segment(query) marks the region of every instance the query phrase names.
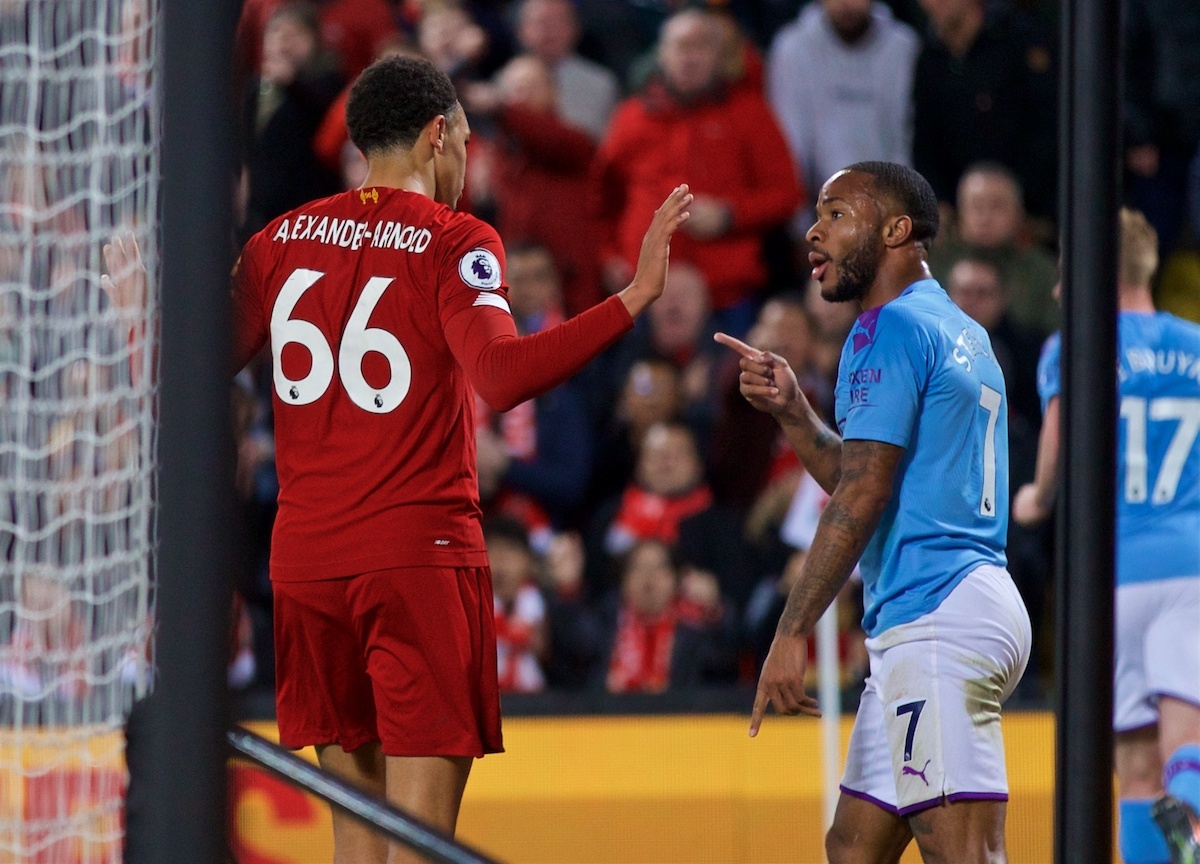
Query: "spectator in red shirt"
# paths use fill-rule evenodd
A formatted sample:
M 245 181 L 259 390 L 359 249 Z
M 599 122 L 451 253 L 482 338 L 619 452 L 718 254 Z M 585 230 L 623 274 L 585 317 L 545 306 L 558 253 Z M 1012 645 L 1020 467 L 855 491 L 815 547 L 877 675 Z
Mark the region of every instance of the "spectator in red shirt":
M 487 522 L 484 531 L 493 583 L 499 689 L 503 693 L 530 693 L 544 690 L 546 682 L 541 663 L 548 650 L 547 637 L 546 604 L 535 580 L 538 561 L 523 525 L 515 520 L 501 517 Z
M 619 603 L 610 626 L 608 661 L 603 669 L 605 690 L 616 693 L 660 693 L 671 687 L 695 685 L 728 674 L 732 667 L 731 621 L 725 612 L 715 578 L 711 574 L 685 570 L 668 544 L 659 540 L 644 540 L 631 547 L 622 560 Z
M 596 514 L 593 536 L 593 563 L 619 558 L 641 540 L 658 540 L 673 546 L 690 565 L 715 575 L 722 593 L 740 604 L 751 590 L 739 519 L 715 499 L 704 475 L 704 468 L 694 436 L 689 427 L 676 421 L 651 426 L 641 443 L 633 482 Z
M 580 203 L 588 200 L 590 187 L 589 169 L 596 150 L 589 134 L 566 123 L 557 110 L 555 81 L 550 69 L 537 58 L 523 54 L 509 62 L 499 73 L 495 84 L 478 84 L 465 92 L 467 109 L 490 117 L 495 125 L 489 185 L 495 203 L 497 228 L 507 242 L 535 242 L 548 248 L 562 269 L 564 303 L 568 314 L 575 315 L 602 299 L 596 241 L 602 229 L 593 212 Z M 480 199 L 473 193 L 473 203 Z
M 676 258 L 694 263 L 706 276 L 719 325 L 746 332 L 753 320 L 757 294 L 768 276 L 761 257 L 764 231 L 787 222 L 803 193 L 780 128 L 761 94 L 742 87 L 728 88 L 722 76 L 723 27 L 712 14 L 692 9 L 678 13 L 665 23 L 658 51 L 659 72 L 641 94 L 622 103 L 615 112 L 594 168 L 602 199 L 602 212 L 607 222 L 604 252 L 607 279 L 616 286 L 628 275 L 635 259 L 647 204 L 684 175 L 696 179 L 695 200 L 687 229 L 674 241 Z

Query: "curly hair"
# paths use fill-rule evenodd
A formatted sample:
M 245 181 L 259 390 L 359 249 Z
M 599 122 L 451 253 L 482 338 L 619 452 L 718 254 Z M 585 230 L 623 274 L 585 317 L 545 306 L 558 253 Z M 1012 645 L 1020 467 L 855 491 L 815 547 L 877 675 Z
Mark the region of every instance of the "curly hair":
M 920 173 L 909 167 L 896 163 L 876 161 L 865 161 L 852 164 L 846 170 L 863 173 L 871 177 L 874 189 L 879 196 L 888 200 L 901 214 L 909 216 L 913 224 L 913 240 L 928 251 L 937 235 L 940 223 L 937 197 L 929 183 Z
M 362 72 L 351 88 L 346 107 L 346 121 L 350 139 L 366 157 L 398 148 L 404 149 L 412 147 L 425 125 L 439 115 L 450 115 L 459 108 L 456 91 L 448 76 L 426 59 L 408 56 L 396 56 L 378 60 Z

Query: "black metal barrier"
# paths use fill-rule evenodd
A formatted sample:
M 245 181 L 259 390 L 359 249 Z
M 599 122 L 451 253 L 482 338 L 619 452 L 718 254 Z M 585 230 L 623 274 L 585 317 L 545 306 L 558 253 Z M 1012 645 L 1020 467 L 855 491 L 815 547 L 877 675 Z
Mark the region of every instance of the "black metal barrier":
M 274 772 L 290 783 L 300 787 L 346 812 L 394 840 L 404 844 L 439 864 L 500 864 L 496 861 L 426 825 L 397 809 L 326 773 L 300 757 L 243 728 L 235 726 L 227 734 L 229 744 L 236 753 Z

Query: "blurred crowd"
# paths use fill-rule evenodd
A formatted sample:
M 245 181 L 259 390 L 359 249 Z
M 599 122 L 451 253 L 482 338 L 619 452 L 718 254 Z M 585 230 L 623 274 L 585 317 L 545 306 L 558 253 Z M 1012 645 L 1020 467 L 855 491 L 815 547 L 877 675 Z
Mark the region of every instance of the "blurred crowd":
M 910 163 L 930 180 L 942 203 L 943 225 L 930 265 L 954 301 L 988 330 L 1008 383 L 1012 488 L 1032 478 L 1040 420 L 1035 371 L 1042 341 L 1057 327 L 1057 4 L 1044 0 L 730 0 L 696 4 L 673 0 L 332 0 L 317 3 L 247 0 L 238 31 L 236 80 L 243 107 L 238 242 L 295 205 L 360 184 L 365 162 L 346 136 L 344 113 L 348 84 L 374 57 L 420 52 L 453 77 L 473 130 L 463 207 L 495 224 L 506 244 L 511 307 L 520 332 L 533 333 L 585 308 L 628 283 L 650 213 L 674 185 L 687 181 L 696 195 L 690 220 L 675 241 L 666 293 L 629 336 L 569 383 L 501 415 L 477 404 L 479 478 L 494 585 L 501 686 L 510 693 L 581 687 L 630 693 L 753 681 L 826 499 L 773 423 L 738 396 L 736 359 L 712 342 L 721 329 L 788 358 L 814 405 L 829 413 L 840 350 L 857 310 L 823 301 L 807 276 L 805 239 L 815 195 L 828 175 L 854 161 L 877 159 Z M 1162 309 L 1200 320 L 1200 60 L 1200 6 L 1189 0 L 1130 0 L 1125 23 L 1125 197 L 1150 217 L 1164 243 L 1158 293 Z M 238 375 L 234 396 L 239 458 L 237 480 L 248 538 L 239 579 L 236 683 L 269 685 L 272 665 L 268 549 L 275 497 L 268 356 Z M 1038 645 L 1049 640 L 1051 535 L 1011 527 L 1009 566 L 1032 614 Z M 838 604 L 843 686 L 865 676 L 860 593 L 852 583 Z M 1029 682 L 1035 692 L 1049 672 L 1045 649 Z

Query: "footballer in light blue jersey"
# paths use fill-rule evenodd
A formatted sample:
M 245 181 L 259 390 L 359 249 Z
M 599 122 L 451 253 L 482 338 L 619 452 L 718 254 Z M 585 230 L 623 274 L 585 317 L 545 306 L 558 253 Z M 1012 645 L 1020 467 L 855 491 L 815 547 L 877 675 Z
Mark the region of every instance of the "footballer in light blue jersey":
M 1200 575 L 1200 326 L 1163 312 L 1149 313 L 1126 311 L 1120 314 L 1118 328 L 1119 425 L 1118 429 L 1116 579 L 1118 585 Z M 1038 387 L 1044 411 L 1051 399 L 1060 395 L 1060 336 L 1057 332 L 1047 340 L 1038 366 Z
M 836 421 L 844 440 L 875 440 L 905 448 L 891 498 L 860 560 L 865 592 L 864 630 L 870 637 L 934 611 L 968 573 L 984 564 L 1006 567 L 1005 547 L 1008 521 L 1008 404 L 1002 372 L 994 357 L 986 331 L 951 301 L 936 280 L 916 281 L 891 302 L 860 315 L 842 350 L 836 393 Z
M 768 704 L 781 714 L 817 713 L 817 704 L 804 690 L 808 640 L 818 620 L 859 562 L 866 589 L 865 642 L 870 666 L 852 729 L 837 808 L 825 845 L 830 861 L 896 860 L 914 838 L 926 861 L 1004 861 L 1004 826 L 1008 793 L 1000 708 L 1024 674 L 1032 639 L 1028 612 L 1006 568 L 1008 440 L 1006 386 L 985 331 L 954 305 L 928 271 L 928 253 L 940 223 L 936 195 L 921 174 L 895 163 L 865 162 L 852 165 L 827 180 L 818 197 L 815 223 L 806 235 L 813 278 L 826 301 L 856 303 L 861 313 L 843 348 L 836 391 L 836 430 L 810 405 L 786 359 L 718 332 L 716 339 L 740 354 L 739 392 L 752 406 L 773 415 L 815 482 L 830 494 L 803 565 L 789 593 L 770 648 L 763 661 L 751 714 L 750 735 L 757 735 Z

